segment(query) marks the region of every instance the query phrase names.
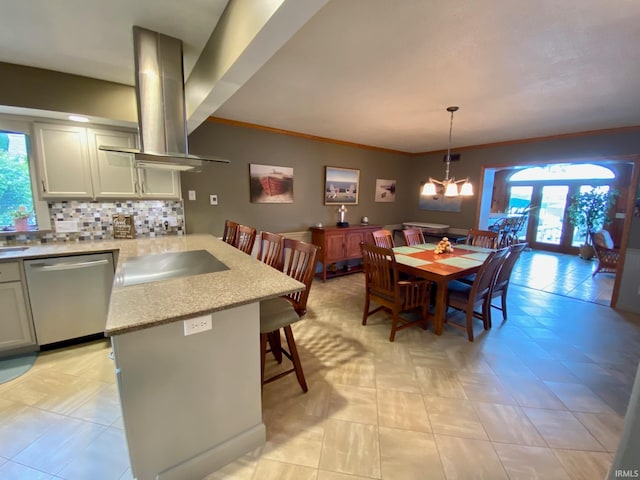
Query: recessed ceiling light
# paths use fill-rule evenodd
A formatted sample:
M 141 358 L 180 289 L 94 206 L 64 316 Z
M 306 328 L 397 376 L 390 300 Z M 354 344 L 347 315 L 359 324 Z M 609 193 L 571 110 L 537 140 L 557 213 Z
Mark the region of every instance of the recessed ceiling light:
M 90 121 L 89 120 L 87 117 L 75 115 L 70 115 L 68 118 L 73 121 L 78 122 L 86 123 Z

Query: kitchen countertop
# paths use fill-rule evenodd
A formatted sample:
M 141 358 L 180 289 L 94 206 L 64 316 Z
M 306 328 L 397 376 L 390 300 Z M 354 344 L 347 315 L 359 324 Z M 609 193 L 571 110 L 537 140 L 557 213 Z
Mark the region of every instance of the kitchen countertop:
M 290 292 L 304 290 L 303 284 L 240 251 L 211 235 L 203 234 L 121 240 L 29 245 L 27 250 L 0 251 L 0 261 L 45 257 L 76 255 L 85 253 L 114 252 L 117 263 L 105 332 L 107 336 L 115 335 L 198 316 L 283 295 Z M 206 250 L 230 269 L 224 271 L 176 278 L 150 283 L 124 286 L 123 264 L 130 258 L 172 252 L 184 252 L 194 250 Z

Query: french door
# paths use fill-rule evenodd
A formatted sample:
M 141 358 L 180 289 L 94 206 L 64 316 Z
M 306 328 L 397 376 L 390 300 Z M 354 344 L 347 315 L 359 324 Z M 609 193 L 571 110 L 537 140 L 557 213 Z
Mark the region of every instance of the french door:
M 530 213 L 527 224 L 520 233 L 521 240 L 526 240 L 533 249 L 575 254 L 584 240 L 584 236 L 568 222 L 566 211 L 573 194 L 590 186 L 572 182 L 565 184 L 556 184 L 512 185 L 509 190 L 510 194 L 509 207 L 513 208 L 517 205 L 530 204 Z

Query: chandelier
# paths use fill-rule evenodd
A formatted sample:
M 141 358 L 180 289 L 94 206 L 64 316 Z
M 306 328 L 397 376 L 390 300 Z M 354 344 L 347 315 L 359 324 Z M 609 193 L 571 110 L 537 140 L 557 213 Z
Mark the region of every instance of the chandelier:
M 422 195 L 427 196 L 432 196 L 437 195 L 436 184 L 442 185 L 445 197 L 468 196 L 473 196 L 473 188 L 468 178 L 456 181 L 454 177 L 449 178 L 451 155 L 451 144 L 453 120 L 453 114 L 460 108 L 456 106 L 451 106 L 446 109 L 451 114 L 450 121 L 449 139 L 446 158 L 446 164 L 445 177 L 443 181 L 436 180 L 431 177 L 429 179 L 424 185 L 422 191 Z M 460 192 L 458 189 L 458 185 L 461 184 Z

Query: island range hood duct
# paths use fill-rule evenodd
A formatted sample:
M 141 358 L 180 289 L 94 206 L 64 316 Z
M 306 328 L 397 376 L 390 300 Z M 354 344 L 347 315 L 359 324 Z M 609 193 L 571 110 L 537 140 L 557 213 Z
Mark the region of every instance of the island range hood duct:
M 229 163 L 227 159 L 194 155 L 188 154 L 188 148 L 183 66 L 182 41 L 138 26 L 133 27 L 136 93 L 140 150 L 113 146 L 99 145 L 100 150 L 116 152 L 134 155 L 136 167 L 156 168 L 185 171 L 200 171 L 205 162 L 214 162 Z

